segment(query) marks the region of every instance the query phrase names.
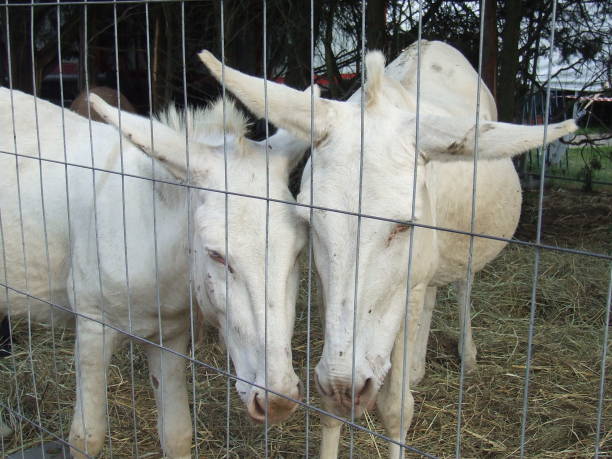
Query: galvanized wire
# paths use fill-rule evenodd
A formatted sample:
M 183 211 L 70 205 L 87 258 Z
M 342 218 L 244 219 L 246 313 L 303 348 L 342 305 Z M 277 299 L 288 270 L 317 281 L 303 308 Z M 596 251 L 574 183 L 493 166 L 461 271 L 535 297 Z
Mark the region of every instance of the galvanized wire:
M 366 7 L 366 0 L 361 0 L 361 43 L 360 56 L 361 60 L 360 113 L 360 138 L 359 161 L 358 202 L 358 214 L 361 214 L 362 206 L 364 152 L 365 132 L 365 65 L 366 48 L 365 37 Z M 358 297 L 359 289 L 359 266 L 362 217 L 358 215 L 357 222 L 355 248 L 355 263 L 353 300 L 352 333 L 352 351 L 351 374 L 351 400 L 355 400 L 356 346 Z M 354 450 L 354 432 L 350 428 L 350 442 L 349 457 L 352 459 Z M 355 402 L 351 403 L 351 422 L 355 424 Z
M 2 209 L 0 209 L 0 239 L 3 248 L 2 255 L 2 265 L 4 269 L 4 284 L 8 286 L 8 276 L 6 254 L 6 249 L 2 216 Z M 5 299 L 7 307 L 7 316 L 9 328 L 9 341 L 13 350 L 15 350 L 11 331 L 12 329 L 12 322 L 11 318 L 12 314 L 9 292 L 9 288 L 4 288 L 5 292 Z M 10 357 L 13 370 L 14 383 L 17 390 L 20 394 L 20 385 L 17 376 L 17 365 L 14 352 L 11 352 Z M 13 414 L 17 413 L 19 414 L 23 413 L 21 405 L 21 398 L 17 396 L 16 400 L 17 408 L 16 412 L 7 405 L 6 408 L 7 412 Z M 17 427 L 19 431 L 21 449 L 23 454 L 24 439 L 22 426 L 18 422 Z
M 193 229 L 193 217 L 191 209 L 192 203 L 192 197 L 191 178 L 189 140 L 189 124 L 185 118 L 186 184 L 188 185 L 187 190 L 187 228 L 188 272 L 188 283 L 190 326 L 190 341 L 191 339 L 190 354 L 191 358 L 195 360 L 195 354 L 196 338 L 193 293 L 193 275 L 194 257 L 192 233 Z M 184 2 L 181 2 L 181 47 L 182 69 L 183 97 L 183 104 L 186 113 L 188 105 L 187 92 L 187 65 L 185 39 L 185 15 Z M 196 365 L 190 363 L 192 382 L 192 411 L 193 437 L 195 457 L 199 457 L 199 451 L 197 421 L 196 382 Z
M 269 285 L 268 281 L 269 271 L 269 233 L 270 203 L 269 199 L 266 199 L 265 226 L 264 278 L 264 387 L 265 404 L 264 417 L 264 443 L 265 457 L 269 458 L 269 440 L 268 436 L 269 430 L 269 410 L 268 375 L 268 305 Z M 269 108 L 267 70 L 267 1 L 263 0 L 263 53 L 262 60 L 264 88 L 264 109 L 265 131 L 266 194 L 266 198 L 270 198 L 270 178 L 269 155 Z
M 459 391 L 458 395 L 455 458 L 461 457 L 461 435 L 465 374 L 465 344 L 467 331 L 466 326 L 469 320 L 469 314 L 471 314 L 471 291 L 473 279 L 473 264 L 474 236 L 469 236 L 468 258 L 466 280 L 465 296 L 461 300 L 458 296 L 464 292 L 456 292 L 456 301 L 458 301 L 462 309 L 460 331 L 461 335 L 460 364 Z M 484 28 L 486 12 L 486 0 L 481 0 L 480 5 L 480 22 L 479 45 L 477 77 L 476 94 L 475 131 L 473 157 L 472 191 L 471 200 L 470 232 L 474 232 L 475 228 L 476 212 L 476 197 L 477 181 L 479 134 L 480 120 L 482 72 L 484 33 Z
M 309 209 L 308 221 L 307 270 L 307 278 L 306 345 L 306 369 L 305 373 L 306 379 L 304 400 L 308 406 L 310 403 L 310 392 L 311 338 L 311 322 L 313 279 L 312 271 L 313 269 L 313 233 L 312 226 L 313 208 Z M 314 34 L 314 0 L 310 0 L 310 100 L 311 104 L 310 121 L 310 134 L 309 138 L 310 146 L 310 156 L 309 160 L 310 170 L 310 179 L 309 202 L 312 207 L 314 200 L 314 133 L 315 115 L 314 111 L 315 89 L 314 60 L 315 49 Z M 310 423 L 310 410 L 305 410 L 305 457 L 309 457 Z
M 225 31 L 224 0 L 220 0 L 221 61 L 222 65 L 221 73 L 223 121 L 223 156 L 224 178 L 224 189 L 225 193 L 224 200 L 224 245 L 225 255 L 224 262 L 225 298 L 224 303 L 226 317 L 225 324 L 227 335 L 227 342 L 229 342 L 232 333 L 230 324 L 229 279 L 229 196 L 227 137 L 226 131 L 227 121 L 227 109 L 225 75 Z M 230 378 L 226 378 L 226 449 L 228 457 L 231 451 L 230 444 L 230 425 L 231 389 Z M 229 375 L 231 372 L 231 361 L 230 357 L 229 346 L 226 346 L 226 370 Z
M 527 357 L 525 367 L 525 375 L 520 435 L 520 456 L 525 458 L 525 450 L 526 444 L 525 439 L 526 435 L 529 401 L 529 388 L 531 373 L 531 365 L 533 346 L 533 338 L 535 326 L 535 317 L 537 305 L 537 290 L 540 259 L 541 254 L 540 249 L 536 247 L 533 271 L 528 335 L 527 352 Z M 553 0 L 550 26 L 551 32 L 548 60 L 546 98 L 544 117 L 543 148 L 545 147 L 549 120 L 550 88 L 550 84 L 552 71 L 552 54 L 554 43 L 556 18 L 557 0 Z M 541 173 L 538 206 L 538 215 L 537 224 L 536 243 L 540 243 L 543 217 L 544 183 L 545 181 L 543 177 L 546 171 L 546 163 L 542 155 Z
M 611 264 L 606 305 L 606 311 L 604 316 L 604 320 L 602 338 L 602 354 L 600 368 L 600 374 L 599 393 L 597 411 L 596 431 L 595 440 L 595 452 L 594 457 L 598 458 L 601 451 L 600 439 L 603 426 L 603 410 L 605 401 L 604 397 L 606 388 L 606 374 L 607 356 L 611 315 L 612 287 L 612 266 Z
M 400 401 L 400 433 L 404 431 L 406 424 L 404 413 L 404 405 L 406 398 L 406 391 L 410 390 L 408 386 L 407 376 L 409 372 L 408 353 L 409 318 L 412 316 L 412 320 L 418 320 L 418 318 L 411 314 L 413 307 L 410 300 L 412 274 L 414 231 L 414 225 L 409 232 L 409 250 L 407 264 L 407 272 L 403 321 L 403 337 L 402 382 Z M 420 147 L 420 116 L 421 94 L 421 84 L 422 46 L 422 1 L 418 0 L 418 16 L 417 49 L 416 92 L 415 133 L 415 146 L 414 169 L 412 179 L 412 198 L 410 216 L 411 214 L 411 221 L 415 221 L 418 168 L 418 162 Z M 398 454 L 399 459 L 403 458 L 403 449 L 400 448 Z
M 478 233 L 440 226 L 423 224 L 423 223 L 356 212 L 322 206 L 294 202 L 286 200 L 258 195 L 196 185 L 192 183 L 190 187 L 195 190 L 207 191 L 224 194 L 230 196 L 236 196 L 285 204 L 316 210 L 341 214 L 356 217 L 399 224 L 410 227 L 419 227 L 468 236 L 472 235 L 476 237 L 529 247 L 555 251 L 607 260 L 612 260 L 612 255 L 605 253 L 596 252 L 565 247 L 508 238 L 496 236 L 484 233 Z M 60 161 L 42 157 L 42 162 L 49 162 L 79 168 L 99 171 L 131 178 L 137 178 L 145 180 L 153 180 L 152 178 L 126 172 L 120 172 L 102 168 L 95 168 L 77 163 Z M 18 157 L 39 159 L 35 156 L 0 150 L 0 154 Z M 154 180 L 159 183 L 164 183 L 187 188 L 186 184 L 159 178 Z

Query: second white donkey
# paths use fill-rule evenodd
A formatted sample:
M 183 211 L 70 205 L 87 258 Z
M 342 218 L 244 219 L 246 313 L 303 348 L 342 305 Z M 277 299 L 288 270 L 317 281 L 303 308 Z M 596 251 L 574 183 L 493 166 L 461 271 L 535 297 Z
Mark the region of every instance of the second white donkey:
M 409 387 L 413 369 L 422 371 L 427 334 L 437 286 L 468 278 L 468 237 L 446 237 L 447 232 L 432 230 L 432 225 L 470 232 L 473 155 L 479 155 L 475 231 L 497 237 L 510 238 L 520 204 L 520 189 L 510 157 L 576 130 L 573 120 L 545 127 L 494 122 L 495 106 L 483 110 L 477 132 L 474 114 L 454 105 L 477 93 L 465 93 L 456 78 L 465 71 L 465 65 L 455 66 L 457 50 L 439 43 L 441 55 L 434 54 L 425 73 L 434 80 L 430 95 L 435 95 L 435 84 L 447 80 L 450 92 L 457 91 L 456 97 L 429 99 L 429 110 L 422 106 L 417 120 L 415 99 L 408 82 L 385 75 L 384 58 L 378 51 L 366 55 L 367 80 L 362 109 L 359 104 L 315 98 L 281 85 L 268 81 L 264 99 L 264 81 L 225 67 L 206 50 L 199 55 L 211 72 L 255 114 L 269 113 L 271 122 L 304 139 L 313 138 L 312 177 L 307 163 L 298 201 L 307 205 L 313 192 L 315 206 L 333 210 L 314 209 L 311 221 L 314 258 L 321 285 L 325 314 L 325 341 L 321 359 L 315 370 L 315 379 L 326 410 L 352 420 L 376 404 L 390 440 L 389 458 L 403 457 L 402 445 L 413 416 L 414 400 Z M 342 421 L 323 416 L 322 458 L 336 457 Z M 479 270 L 500 252 L 503 242 L 477 238 L 472 263 L 472 273 Z M 406 72 L 407 81 L 414 77 L 413 72 Z M 420 133 L 417 151 L 417 121 Z M 310 212 L 302 212 L 306 222 Z M 461 82 L 470 80 L 464 73 Z M 445 78 L 433 77 L 437 72 Z

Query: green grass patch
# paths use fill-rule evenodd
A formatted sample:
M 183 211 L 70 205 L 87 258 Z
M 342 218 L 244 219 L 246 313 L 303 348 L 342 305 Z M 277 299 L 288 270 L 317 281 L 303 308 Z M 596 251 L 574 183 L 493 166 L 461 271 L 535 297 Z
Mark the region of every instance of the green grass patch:
M 546 165 L 547 183 L 552 186 L 573 189 L 585 189 L 589 191 L 612 191 L 612 146 L 596 146 L 587 145 L 569 149 L 565 158 L 557 165 Z M 531 151 L 530 156 L 526 158 L 527 164 L 527 172 L 534 174 L 540 174 L 540 167 L 537 154 Z M 591 182 L 591 187 L 586 186 Z

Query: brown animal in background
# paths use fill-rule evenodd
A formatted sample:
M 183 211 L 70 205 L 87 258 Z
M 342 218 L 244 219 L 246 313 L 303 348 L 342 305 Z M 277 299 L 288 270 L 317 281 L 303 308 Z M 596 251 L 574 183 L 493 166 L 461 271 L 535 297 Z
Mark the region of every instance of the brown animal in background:
M 87 101 L 87 91 L 82 91 L 74 100 L 70 106 L 70 109 L 78 114 L 87 118 L 90 116 L 93 121 L 105 122 L 91 107 L 88 114 Z M 118 90 L 103 86 L 98 86 L 90 89 L 90 94 L 96 94 L 106 102 L 115 107 L 118 107 L 117 98 Z M 135 108 L 123 94 L 119 93 L 120 99 L 121 110 L 132 113 L 137 113 Z

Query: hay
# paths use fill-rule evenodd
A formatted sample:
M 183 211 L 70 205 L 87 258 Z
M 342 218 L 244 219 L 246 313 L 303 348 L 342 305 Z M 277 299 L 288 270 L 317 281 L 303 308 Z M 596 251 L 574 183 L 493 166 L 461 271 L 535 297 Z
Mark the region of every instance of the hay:
M 543 250 L 537 292 L 537 304 L 526 455 L 542 457 L 589 457 L 593 455 L 604 315 L 610 264 L 600 259 Z M 461 437 L 463 457 L 513 457 L 518 454 L 534 251 L 527 247 L 511 246 L 478 276 L 473 289 L 474 336 L 479 350 L 477 371 L 466 378 Z M 459 369 L 456 353 L 458 315 L 448 287 L 440 290 L 429 346 L 426 376 L 415 390 L 415 415 L 406 441 L 411 445 L 443 457 L 454 456 Z M 201 457 L 263 457 L 263 428 L 248 421 L 234 387 L 230 385 L 230 452 L 226 452 L 226 379 L 211 370 L 196 368 L 197 446 Z M 34 327 L 32 331 L 33 364 L 43 426 L 66 439 L 74 400 L 73 333 L 57 329 L 53 338 L 48 328 Z M 610 229 L 611 215 L 610 196 L 590 195 L 565 191 L 546 191 L 543 234 L 545 242 L 610 254 Z M 114 357 L 109 374 L 110 442 L 103 455 L 108 458 L 111 443 L 114 457 L 134 457 L 135 449 L 129 355 L 127 346 Z M 22 321 L 15 325 L 15 358 L 0 359 L 0 399 L 17 408 L 17 399 L 27 416 L 37 419 L 28 348 L 27 324 Z M 138 346 L 134 346 L 134 382 L 139 456 L 161 457 L 156 431 L 156 409 L 147 378 L 146 361 Z M 269 428 L 268 452 L 272 458 L 305 456 L 305 409 L 299 409 L 287 423 Z M 301 282 L 294 347 L 295 369 L 306 382 L 306 275 Z M 354 432 L 354 457 L 375 458 L 387 456 L 385 443 L 366 433 Z M 225 367 L 225 351 L 217 342 L 216 332 L 208 329 L 203 343 L 197 350 L 197 358 L 221 368 Z M 10 421 L 22 428 L 0 446 L 5 453 L 40 442 L 40 433 L 25 422 Z M 534 193 L 526 193 L 524 211 L 518 237 L 533 240 L 536 203 Z M 601 446 L 604 454 L 612 454 L 612 391 L 608 382 Z M 318 360 L 323 344 L 318 308 L 314 306 L 311 339 L 312 368 Z M 309 415 L 309 456 L 317 455 L 320 437 L 318 415 Z M 385 433 L 374 412 L 358 422 L 381 433 Z M 349 433 L 345 430 L 342 438 L 341 457 L 348 457 Z M 311 386 L 311 403 L 320 406 L 316 390 Z M 52 354 L 54 337 L 56 359 Z

